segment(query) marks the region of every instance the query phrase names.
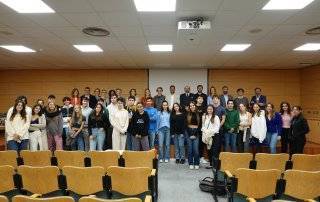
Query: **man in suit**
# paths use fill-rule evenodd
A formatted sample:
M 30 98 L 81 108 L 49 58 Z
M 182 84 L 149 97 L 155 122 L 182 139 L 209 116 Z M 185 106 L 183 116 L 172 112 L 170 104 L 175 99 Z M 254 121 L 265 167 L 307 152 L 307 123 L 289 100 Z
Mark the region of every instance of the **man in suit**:
M 85 97 L 89 99 L 89 107 L 93 109 L 95 109 L 95 107 L 97 103 L 97 98 L 96 100 L 95 96 L 91 95 L 90 92 L 90 87 L 85 87 L 84 91 L 84 95 L 81 96 L 81 103 L 84 97 Z
M 229 100 L 233 100 L 233 97 L 232 96 L 228 94 L 228 88 L 227 86 L 223 86 L 222 89 L 223 94 L 219 96 L 221 105 L 221 107 L 222 105 L 225 109 L 228 101 Z
M 190 86 L 185 86 L 184 88 L 184 92 L 186 93 L 181 94 L 180 97 L 180 104 L 183 110 L 186 110 L 186 107 L 188 107 L 190 102 L 193 101 L 194 101 L 194 94 L 190 93 Z
M 167 99 L 167 100 L 169 104 L 169 109 L 172 110 L 174 102 L 175 103 L 179 103 L 179 98 L 177 94 L 175 93 L 176 89 L 175 91 L 175 87 L 176 86 L 172 85 L 170 87 L 170 94 Z
M 199 96 L 203 97 L 203 107 L 206 108 L 207 106 L 207 96 L 204 92 L 203 94 L 203 85 L 198 85 L 197 88 L 197 92 L 194 96 L 194 100 L 196 101 Z
M 253 96 L 250 102 L 250 106 L 252 107 L 256 102 L 260 107 L 260 108 L 264 110 L 266 106 L 267 102 L 267 100 L 266 96 L 262 95 L 262 91 L 261 88 L 257 87 L 256 89 L 255 87 L 255 96 Z

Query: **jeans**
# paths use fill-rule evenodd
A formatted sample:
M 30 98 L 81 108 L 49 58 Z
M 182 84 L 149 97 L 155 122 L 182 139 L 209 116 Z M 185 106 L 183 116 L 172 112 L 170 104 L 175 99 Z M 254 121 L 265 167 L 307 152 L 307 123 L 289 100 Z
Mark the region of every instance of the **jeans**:
M 270 148 L 270 152 L 271 154 L 275 154 L 276 152 L 277 139 L 278 133 L 273 133 L 267 132 L 266 136 L 268 144 Z
M 63 150 L 67 150 L 66 143 L 67 136 L 69 132 L 69 127 L 65 127 L 67 128 L 63 128 L 62 135 L 62 142 Z
M 162 158 L 163 160 L 165 159 L 169 160 L 170 158 L 170 138 L 171 140 L 170 133 L 170 128 L 166 127 L 163 127 L 158 130 L 159 144 L 159 157 L 160 161 Z
M 237 136 L 237 144 L 238 152 L 242 153 L 245 152 L 249 152 L 249 141 L 250 133 L 249 131 L 251 130 L 247 130 L 245 140 L 245 142 L 243 142 L 244 131 L 242 130 L 240 130 Z
M 184 134 L 175 134 L 174 137 L 175 153 L 175 159 L 181 160 L 179 159 L 185 159 L 185 153 L 184 140 L 185 142 Z
M 127 141 L 126 139 L 127 150 L 133 150 L 133 137 L 128 131 L 127 134 Z
M 22 139 L 20 143 L 14 140 L 11 140 L 7 142 L 7 150 L 14 150 L 20 152 L 22 150 L 28 150 L 29 142 L 29 140 L 28 139 L 24 139 L 23 141 Z
M 225 146 L 224 150 L 226 151 L 230 151 L 230 143 L 231 145 L 231 151 L 233 152 L 237 152 L 237 145 L 236 147 L 237 139 L 237 134 L 235 133 L 227 132 L 224 134 L 225 140 Z
M 78 150 L 83 151 L 85 150 L 85 146 L 84 137 L 82 132 L 81 132 L 77 135 L 76 139 L 77 147 Z
M 197 167 L 200 163 L 199 150 L 199 137 L 198 135 L 194 136 L 197 138 L 193 139 L 190 139 L 191 134 L 197 133 L 195 131 L 199 130 L 196 128 L 188 128 L 188 135 L 187 139 L 188 143 L 188 159 L 189 165 L 197 165 Z
M 103 150 L 104 142 L 106 137 L 105 130 L 102 128 L 92 128 L 92 134 L 90 138 L 90 151 L 94 151 L 96 150 L 101 151 Z
M 150 130 L 148 131 L 149 137 L 149 141 L 150 149 L 153 149 L 154 148 L 155 140 L 156 132 L 154 130 Z

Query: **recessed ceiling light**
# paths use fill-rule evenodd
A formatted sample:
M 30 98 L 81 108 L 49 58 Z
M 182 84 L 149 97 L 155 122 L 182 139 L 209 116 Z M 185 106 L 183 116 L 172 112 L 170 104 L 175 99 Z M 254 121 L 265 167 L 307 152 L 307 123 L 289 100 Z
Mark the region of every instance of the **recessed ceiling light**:
M 99 46 L 95 45 L 73 45 L 75 48 L 82 52 L 103 52 L 103 51 Z
M 250 44 L 227 44 L 220 50 L 223 51 L 243 51 L 250 47 L 252 45 Z
M 56 12 L 41 0 L 0 0 L 0 2 L 1 2 L 14 10 L 19 13 L 54 13 Z
M 308 5 L 315 0 L 271 0 L 261 9 L 264 10 L 285 10 L 298 9 L 302 9 Z
M 174 12 L 176 9 L 176 0 L 134 0 L 135 5 L 138 12 Z
M 296 51 L 316 51 L 320 50 L 320 43 L 307 43 L 305 44 L 300 46 L 294 49 Z
M 149 51 L 154 52 L 172 52 L 173 48 L 173 45 L 171 44 L 160 44 L 162 45 L 156 44 L 150 44 L 149 47 Z
M 20 53 L 24 52 L 28 53 L 26 52 L 36 52 L 36 51 L 27 47 L 20 45 L 1 45 L 0 47 L 11 51 L 14 52 L 20 52 Z

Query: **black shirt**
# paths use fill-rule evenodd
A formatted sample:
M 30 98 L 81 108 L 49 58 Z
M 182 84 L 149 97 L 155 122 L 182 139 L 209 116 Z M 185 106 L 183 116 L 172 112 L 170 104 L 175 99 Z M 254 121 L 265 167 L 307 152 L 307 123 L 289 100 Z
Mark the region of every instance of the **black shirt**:
M 105 113 L 102 113 L 102 115 L 98 116 L 97 117 L 94 110 L 89 116 L 88 121 L 88 129 L 89 135 L 92 135 L 92 128 L 103 128 L 105 129 L 109 127 L 110 125 L 110 123 L 108 117 Z
M 82 123 L 85 123 L 86 119 L 86 117 L 84 116 L 82 116 L 82 118 L 81 122 L 79 118 L 74 118 L 76 119 L 72 120 L 71 128 L 80 128 Z
M 186 127 L 186 119 L 185 114 L 181 113 L 182 114 L 171 114 L 170 119 L 170 130 L 171 134 L 184 134 Z
M 140 112 L 135 112 L 133 116 L 131 121 L 132 123 L 132 135 L 135 136 L 138 134 L 139 135 L 144 136 L 148 136 L 149 121 L 149 117 L 146 111 L 142 114 L 138 113 Z

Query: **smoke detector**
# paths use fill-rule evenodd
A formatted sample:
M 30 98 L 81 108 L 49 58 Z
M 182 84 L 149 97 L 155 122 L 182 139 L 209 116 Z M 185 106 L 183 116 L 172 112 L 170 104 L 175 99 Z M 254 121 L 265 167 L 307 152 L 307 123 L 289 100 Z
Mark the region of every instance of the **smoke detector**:
M 83 29 L 82 32 L 88 35 L 93 36 L 103 37 L 106 36 L 110 36 L 110 32 L 107 30 L 102 28 L 96 27 L 87 27 Z

